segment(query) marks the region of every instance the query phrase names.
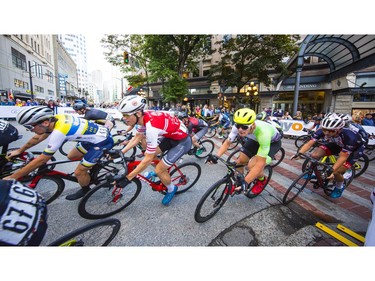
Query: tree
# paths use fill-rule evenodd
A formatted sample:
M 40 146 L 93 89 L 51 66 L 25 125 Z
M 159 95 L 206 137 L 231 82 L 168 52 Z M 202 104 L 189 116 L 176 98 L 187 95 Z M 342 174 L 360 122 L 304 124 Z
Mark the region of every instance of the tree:
M 287 57 L 291 57 L 298 51 L 298 47 L 296 43 L 299 38 L 299 35 L 238 35 L 229 39 L 224 37 L 222 41 L 214 43 L 219 46 L 217 50 L 221 56 L 221 61 L 216 62 L 211 68 L 209 78 L 211 82 L 216 81 L 226 81 L 227 86 L 237 87 L 237 94 L 247 84 L 252 80 L 256 80 L 270 86 L 271 82 L 269 75 L 271 69 L 278 73 L 286 73 L 287 69 L 284 62 Z
M 104 47 L 109 51 L 104 53 L 108 62 L 121 67 L 123 72 L 135 72 L 139 70 L 144 70 L 146 74 L 145 79 L 146 83 L 153 82 L 162 81 L 162 87 L 161 92 L 163 93 L 165 101 L 181 101 L 188 91 L 187 84 L 182 78 L 183 72 L 191 72 L 198 69 L 198 60 L 210 53 L 211 48 L 207 48 L 210 44 L 210 35 L 108 35 L 100 42 L 105 43 Z M 127 50 L 130 55 L 130 65 L 122 65 L 123 50 Z M 130 78 L 137 75 L 126 76 L 130 82 Z

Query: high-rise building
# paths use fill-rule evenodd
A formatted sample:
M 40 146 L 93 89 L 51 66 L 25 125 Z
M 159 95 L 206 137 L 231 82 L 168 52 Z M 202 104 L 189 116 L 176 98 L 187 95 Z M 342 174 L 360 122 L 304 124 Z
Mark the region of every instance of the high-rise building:
M 78 87 L 81 92 L 82 97 L 84 93 L 88 92 L 88 67 L 87 60 L 86 41 L 85 36 L 80 34 L 61 34 L 57 36 L 69 54 L 77 65 L 77 75 Z

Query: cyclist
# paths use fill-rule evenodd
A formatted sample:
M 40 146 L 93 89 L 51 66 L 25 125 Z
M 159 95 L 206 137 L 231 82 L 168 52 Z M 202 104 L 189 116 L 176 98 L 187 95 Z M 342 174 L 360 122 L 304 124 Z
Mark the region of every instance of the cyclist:
M 347 128 L 355 132 L 358 132 L 360 135 L 363 141 L 365 146 L 367 146 L 369 139 L 369 135 L 360 124 L 353 122 L 352 117 L 347 114 L 337 114 L 345 123 L 345 128 Z
M 87 120 L 95 121 L 96 122 L 103 125 L 110 130 L 115 126 L 115 119 L 108 113 L 102 110 L 93 108 L 89 108 L 85 103 L 81 102 L 76 102 L 73 106 L 73 108 L 76 112 L 77 113 L 81 115 L 84 114 L 83 118 Z
M 225 112 L 225 108 L 221 109 L 221 110 L 219 109 L 215 110 L 215 114 L 218 116 L 217 121 L 216 123 L 211 124 L 211 126 L 219 125 L 220 126 L 219 139 L 223 139 L 224 137 L 224 133 L 230 128 L 231 122 L 230 118 L 229 117 Z
M 38 144 L 49 137 L 48 144 L 43 153 L 25 166 L 4 179 L 17 179 L 30 173 L 49 161 L 53 155 L 66 140 L 72 141 L 77 140 L 81 141 L 77 145 L 77 158 L 82 158 L 74 172 L 81 187 L 78 191 L 65 197 L 68 200 L 75 200 L 84 196 L 89 190 L 90 176 L 88 172 L 96 163 L 103 154 L 103 150 L 113 148 L 114 142 L 108 129 L 103 126 L 75 116 L 62 114 L 54 115 L 53 110 L 45 106 L 28 107 L 19 112 L 16 118 L 19 124 L 22 125 L 35 134 L 27 143 L 20 148 L 9 153 L 7 157 L 13 157 L 18 155 L 30 148 Z
M 39 246 L 47 230 L 47 209 L 45 200 L 35 191 L 14 180 L 0 180 L 0 246 Z
M 185 112 L 179 112 L 178 117 L 185 125 L 188 129 L 189 134 L 192 138 L 192 142 L 194 146 L 198 149 L 197 151 L 198 155 L 202 153 L 202 152 L 199 148 L 201 147 L 198 141 L 207 133 L 208 129 L 208 125 L 204 120 L 193 117 L 187 116 L 189 115 Z
M 7 148 L 10 143 L 18 139 L 18 130 L 11 124 L 7 121 L 0 119 L 0 147 L 3 147 L 2 152 L 3 154 L 6 153 Z
M 276 127 L 264 121 L 256 120 L 256 113 L 252 110 L 248 108 L 241 108 L 234 113 L 233 120 L 235 124 L 226 140 L 220 148 L 216 156 L 210 155 L 207 161 L 216 164 L 217 162 L 217 157 L 221 157 L 227 150 L 230 144 L 238 134 L 242 137 L 247 137 L 247 140 L 241 149 L 239 158 L 236 160 L 237 164 L 244 164 L 248 163 L 249 173 L 244 177 L 247 184 L 255 180 L 256 180 L 251 193 L 260 194 L 263 190 L 266 183 L 266 178 L 264 175 L 264 167 L 271 162 L 277 152 L 281 147 L 281 139 L 282 137 Z
M 123 116 L 124 121 L 128 126 L 132 126 L 136 124 L 141 125 L 138 131 L 143 130 L 146 137 L 147 147 L 144 158 L 141 162 L 125 179 L 125 185 L 129 183 L 136 176 L 147 168 L 156 155 L 158 146 L 162 152 L 169 151 L 163 155 L 162 159 L 155 168 L 155 172 L 163 184 L 167 187 L 168 191 L 162 200 L 162 204 L 168 206 L 177 191 L 177 187 L 172 184 L 168 170 L 174 163 L 190 150 L 192 142 L 187 129 L 183 123 L 176 117 L 166 112 L 154 111 L 144 111 L 146 103 L 145 99 L 137 95 L 132 95 L 124 98 L 119 105 L 119 109 Z M 141 140 L 139 136 L 139 139 L 134 141 L 133 148 Z M 130 142 L 126 148 L 130 147 Z
M 340 198 L 344 189 L 344 179 L 343 175 L 358 159 L 362 155 L 364 148 L 363 140 L 359 134 L 344 127 L 345 123 L 336 113 L 330 113 L 325 115 L 325 116 L 321 123 L 321 129 L 318 129 L 312 136 L 311 140 L 301 147 L 299 151 L 301 153 L 306 153 L 318 140 L 322 140 L 325 142 L 312 152 L 311 156 L 316 159 L 319 159 L 325 156 L 339 154 L 339 156 L 336 162 L 333 166 L 333 173 L 327 178 L 330 179 L 335 178 L 335 187 L 330 196 L 332 198 Z M 295 154 L 291 159 L 298 158 Z

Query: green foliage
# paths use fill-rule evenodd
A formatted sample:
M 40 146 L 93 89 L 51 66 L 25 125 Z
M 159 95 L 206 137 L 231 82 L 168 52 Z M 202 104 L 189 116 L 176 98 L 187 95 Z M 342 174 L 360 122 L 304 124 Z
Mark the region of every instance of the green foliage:
M 165 83 L 162 88 L 161 91 L 163 95 L 163 100 L 167 102 L 181 102 L 184 97 L 188 94 L 187 83 L 187 81 L 183 78 L 177 75 L 175 75 L 169 79 L 168 83 Z
M 252 80 L 256 80 L 270 86 L 271 80 L 269 76 L 270 69 L 278 73 L 286 73 L 285 58 L 293 56 L 298 50 L 298 46 L 296 43 L 300 36 L 286 35 L 237 35 L 237 36 L 214 43 L 219 46 L 217 51 L 222 55 L 222 60 L 213 65 L 210 72 L 209 79 L 213 81 L 217 80 L 222 81 L 226 81 L 227 86 L 237 87 L 238 91 Z

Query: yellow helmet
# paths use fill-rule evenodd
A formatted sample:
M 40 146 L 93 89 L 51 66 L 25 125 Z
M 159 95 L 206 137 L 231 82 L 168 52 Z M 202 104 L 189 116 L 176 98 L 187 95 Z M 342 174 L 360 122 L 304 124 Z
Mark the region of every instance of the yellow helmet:
M 256 114 L 254 110 L 247 108 L 240 108 L 242 109 L 238 109 L 234 114 L 233 121 L 238 124 L 245 125 L 249 125 L 253 124 L 256 119 Z

